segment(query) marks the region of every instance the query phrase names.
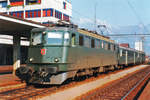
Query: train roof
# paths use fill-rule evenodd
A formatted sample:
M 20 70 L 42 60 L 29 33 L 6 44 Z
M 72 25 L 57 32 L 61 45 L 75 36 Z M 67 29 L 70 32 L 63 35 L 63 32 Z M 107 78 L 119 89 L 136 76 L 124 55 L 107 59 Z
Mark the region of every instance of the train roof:
M 77 29 L 79 33 L 89 36 L 102 40 L 104 40 L 111 43 L 115 43 L 115 41 L 110 39 L 109 38 L 99 34 L 93 33 L 95 32 L 90 32 L 86 30 L 81 29 Z
M 130 48 L 119 46 L 119 48 L 126 49 L 127 50 L 134 51 L 142 53 L 145 53 L 143 51 L 135 50 L 137 49 Z
M 56 24 L 51 24 L 49 28 L 52 27 L 59 28 L 57 27 L 62 28 L 60 27 L 72 28 L 73 30 L 73 28 L 77 30 L 79 33 L 92 37 L 99 39 L 104 40 L 111 43 L 115 43 L 114 40 L 110 40 L 109 37 L 104 36 L 99 34 L 97 34 L 91 31 L 90 32 L 87 30 L 78 28 L 78 26 L 71 23 L 66 22 L 62 21 L 60 21 Z

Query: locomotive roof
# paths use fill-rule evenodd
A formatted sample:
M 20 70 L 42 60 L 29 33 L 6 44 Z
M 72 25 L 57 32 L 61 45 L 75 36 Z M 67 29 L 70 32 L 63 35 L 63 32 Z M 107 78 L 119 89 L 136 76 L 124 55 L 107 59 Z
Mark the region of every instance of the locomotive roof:
M 108 42 L 115 43 L 114 40 L 112 40 L 106 37 L 99 34 L 93 33 L 95 32 L 90 32 L 86 30 L 80 29 L 78 29 L 78 33 L 79 32 L 82 34 L 96 38 L 101 39 L 99 40 L 104 40 Z
M 89 31 L 77 28 L 76 28 L 79 33 L 92 37 L 102 40 L 112 43 L 115 43 L 114 40 L 112 40 L 107 37 L 103 36 L 99 34 L 93 33 L 95 32 L 89 32 Z M 35 28 L 31 30 L 34 31 L 43 31 L 47 29 L 59 29 L 68 30 L 68 28 L 71 29 L 73 29 L 73 27 L 71 28 L 67 27 L 63 27 L 59 26 L 61 27 L 54 27 L 40 28 Z

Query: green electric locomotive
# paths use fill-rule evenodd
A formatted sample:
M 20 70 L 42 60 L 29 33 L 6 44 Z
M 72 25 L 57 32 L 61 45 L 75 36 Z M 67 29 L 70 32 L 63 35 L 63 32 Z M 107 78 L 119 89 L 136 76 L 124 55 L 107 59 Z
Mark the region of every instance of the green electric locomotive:
M 62 83 L 69 78 L 74 78 L 78 77 L 82 75 L 95 75 L 99 72 L 101 72 L 105 71 L 109 69 L 114 69 L 117 65 L 118 64 L 117 59 L 118 48 L 114 41 L 106 37 L 90 32 L 86 30 L 82 30 L 77 28 L 72 25 L 65 26 L 63 25 L 57 25 L 53 27 L 43 28 L 36 28 L 31 31 L 31 35 L 30 44 L 28 52 L 28 57 L 27 66 L 25 67 L 20 67 L 20 68 L 16 70 L 16 75 L 27 82 L 31 83 L 46 84 L 60 84 Z

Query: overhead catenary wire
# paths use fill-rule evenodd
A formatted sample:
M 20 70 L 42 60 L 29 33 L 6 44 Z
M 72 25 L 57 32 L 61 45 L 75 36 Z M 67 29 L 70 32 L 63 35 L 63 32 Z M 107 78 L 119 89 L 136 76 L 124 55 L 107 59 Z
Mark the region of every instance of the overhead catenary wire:
M 136 11 L 134 7 L 129 1 L 130 0 L 125 0 L 133 12 L 139 21 L 141 25 L 142 24 L 143 27 L 145 31 L 148 31 L 146 32 L 150 33 L 149 31 L 143 22 L 141 18 Z
M 95 22 L 93 23 L 94 27 L 92 28 L 96 28 L 93 30 L 97 31 L 96 30 L 98 24 L 101 25 L 103 23 L 99 23 L 97 20 L 96 15 L 96 9 L 97 1 L 95 0 L 94 7 L 95 13 L 93 14 L 94 16 L 94 18 L 90 18 L 90 17 L 85 15 L 85 14 L 80 13 L 79 11 L 75 10 L 68 6 L 67 10 L 68 9 L 73 10 L 71 11 L 80 16 L 88 19 L 92 21 L 91 22 Z M 63 2 L 56 0 L 55 0 L 56 2 L 61 3 Z M 79 20 L 77 18 L 71 17 L 71 19 L 76 19 Z M 111 31 L 110 28 L 109 31 Z M 88 24 L 87 22 L 86 24 Z M 92 23 L 88 23 L 90 24 Z M 107 26 L 106 24 L 105 26 Z M 95 4 L 96 4 L 96 5 L 95 6 Z M 107 30 L 108 30 L 108 29 L 107 28 Z

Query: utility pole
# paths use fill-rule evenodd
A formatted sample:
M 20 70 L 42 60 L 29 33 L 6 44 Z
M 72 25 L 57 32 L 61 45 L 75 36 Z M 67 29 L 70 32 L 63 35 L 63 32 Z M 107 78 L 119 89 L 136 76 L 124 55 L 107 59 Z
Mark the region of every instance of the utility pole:
M 94 19 L 96 20 L 94 20 L 95 32 L 97 31 L 97 20 L 95 19 L 97 19 L 96 15 L 97 17 L 96 12 L 97 2 L 95 2 L 95 14 Z
M 144 45 L 145 37 L 143 35 L 141 38 L 142 47 L 142 51 L 144 51 Z

